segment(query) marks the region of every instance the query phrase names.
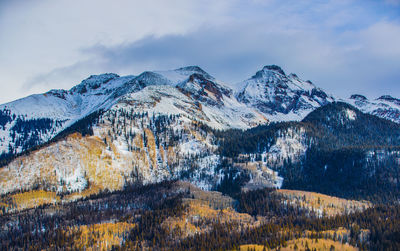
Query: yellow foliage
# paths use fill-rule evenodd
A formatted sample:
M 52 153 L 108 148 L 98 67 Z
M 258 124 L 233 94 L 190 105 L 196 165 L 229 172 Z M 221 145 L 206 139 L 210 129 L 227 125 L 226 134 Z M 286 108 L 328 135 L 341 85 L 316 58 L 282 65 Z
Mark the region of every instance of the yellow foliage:
M 157 152 L 156 148 L 155 139 L 153 132 L 150 129 L 146 128 L 144 129 L 147 139 L 147 146 L 148 152 L 152 166 L 155 167 L 157 166 Z
M 162 145 L 160 145 L 160 149 L 158 150 L 160 150 L 160 154 L 162 159 L 162 162 L 165 163 L 165 153 L 164 149 Z
M 101 139 L 97 137 L 85 137 L 84 140 L 81 140 L 82 148 L 86 148 L 87 152 L 81 153 L 81 159 L 83 163 L 87 168 L 86 172 L 87 178 L 92 185 L 97 189 L 103 190 L 106 188 L 110 190 L 114 190 L 121 189 L 124 184 L 124 176 L 117 170 L 111 165 L 110 157 L 105 154 L 105 146 Z M 111 143 L 111 148 L 117 159 L 121 156 L 115 146 Z M 100 157 L 104 155 L 104 159 Z
M 200 226 L 198 224 L 201 220 L 205 220 L 204 222 L 218 222 L 222 223 L 233 222 L 241 222 L 241 227 L 255 226 L 259 224 L 259 222 L 254 222 L 253 218 L 249 215 L 236 212 L 236 211 L 231 208 L 221 209 L 223 210 L 218 210 L 211 208 L 206 201 L 195 199 L 186 199 L 184 202 L 187 207 L 187 209 L 184 215 L 180 217 L 171 217 L 166 220 L 162 223 L 163 227 L 173 232 L 179 229 L 181 237 L 185 237 L 193 235 L 197 233 L 209 231 L 211 226 L 204 225 Z
M 178 183 L 180 187 L 182 187 L 188 190 L 190 190 L 190 192 L 194 198 L 195 199 L 200 202 L 200 201 L 206 205 L 207 205 L 214 209 L 225 209 L 229 207 L 233 207 L 234 200 L 231 197 L 223 195 L 221 192 L 213 191 L 205 191 L 187 182 L 179 181 Z
M 325 236 L 330 237 L 328 238 L 333 238 L 336 233 L 336 238 L 343 238 L 345 236 L 350 236 L 350 230 L 347 229 L 342 227 L 337 228 L 339 229 L 328 230 L 320 232 Z M 306 236 L 312 233 L 311 231 L 305 231 Z
M 328 239 L 318 239 L 318 242 L 314 239 L 304 238 L 300 238 L 294 240 L 288 241 L 286 247 L 281 247 L 280 250 L 283 251 L 288 251 L 295 250 L 293 246 L 297 245 L 298 250 L 305 250 L 306 248 L 307 243 L 310 250 L 316 249 L 318 251 L 329 251 L 332 244 L 335 248 L 335 250 L 350 251 L 355 251 L 359 249 L 355 247 L 348 244 L 342 244 L 341 242 Z
M 176 157 L 176 152 L 174 148 L 175 147 L 169 146 L 167 152 L 167 157 L 168 165 L 170 166 L 175 162 L 177 158 Z
M 65 201 L 72 201 L 80 198 L 84 198 L 94 194 L 97 194 L 102 190 L 101 187 L 95 184 L 91 184 L 88 188 L 80 192 L 76 192 L 66 195 L 64 198 Z
M 69 139 L 79 140 L 82 139 L 82 135 L 79 133 L 73 133 L 69 135 L 68 138 Z
M 317 209 L 322 210 L 326 216 L 333 216 L 347 212 L 361 211 L 370 207 L 371 203 L 366 201 L 362 201 L 348 200 L 340 198 L 313 192 L 300 191 L 296 190 L 290 190 L 282 189 L 277 191 L 277 192 L 281 194 L 291 203 L 295 203 L 299 204 L 302 208 Z
M 134 139 L 133 142 L 134 145 L 140 149 L 143 149 L 144 148 L 144 144 L 142 136 L 139 134 L 137 134 Z
M 263 251 L 264 247 L 265 246 L 260 245 L 256 245 L 251 244 L 247 245 L 241 245 L 240 247 L 240 251 L 245 251 L 252 250 L 259 251 Z
M 70 234 L 75 233 L 80 233 L 77 238 L 74 242 L 76 248 L 90 251 L 91 250 L 111 250 L 113 245 L 121 245 L 124 238 L 128 233 L 135 225 L 130 223 L 120 222 L 116 223 L 106 223 L 90 225 L 86 225 L 78 227 L 72 227 L 66 232 Z
M 60 199 L 59 195 L 58 197 L 55 192 L 51 192 L 40 190 L 34 190 L 36 191 L 32 191 L 21 193 L 19 193 L 11 195 L 11 197 L 13 205 L 15 205 L 17 210 L 21 210 L 29 208 L 37 207 L 41 205 L 48 204 L 53 204 L 60 200 Z

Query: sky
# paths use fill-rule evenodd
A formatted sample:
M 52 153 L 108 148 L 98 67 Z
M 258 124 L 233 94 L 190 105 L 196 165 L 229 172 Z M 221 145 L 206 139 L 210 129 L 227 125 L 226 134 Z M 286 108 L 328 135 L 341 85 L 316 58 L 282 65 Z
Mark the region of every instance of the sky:
M 356 92 L 373 99 L 385 94 L 400 98 L 400 0 L 192 0 L 116 0 L 112 1 L 104 0 L 36 0 L 0 0 L 0 103 L 5 103 L 35 93 L 42 93 L 52 89 L 69 89 L 91 75 L 112 72 L 122 75 L 137 75 L 146 70 L 168 70 L 190 65 L 197 65 L 218 79 L 236 88 L 240 88 L 240 82 L 250 77 L 265 65 L 277 64 L 287 73 L 295 73 L 304 80 L 310 80 L 317 86 L 338 97 L 345 98 Z

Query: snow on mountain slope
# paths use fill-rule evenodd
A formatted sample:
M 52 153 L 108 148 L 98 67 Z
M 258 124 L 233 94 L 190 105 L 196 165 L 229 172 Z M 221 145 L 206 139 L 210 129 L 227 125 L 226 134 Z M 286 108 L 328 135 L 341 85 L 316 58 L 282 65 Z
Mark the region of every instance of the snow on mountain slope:
M 303 81 L 294 74 L 287 75 L 280 67 L 273 65 L 265 67 L 248 80 L 241 82 L 242 90 L 236 93 L 231 89 L 197 66 L 190 66 L 168 71 L 150 71 L 144 72 L 138 76 L 129 76 L 121 77 L 112 73 L 91 76 L 69 90 L 52 90 L 44 94 L 33 95 L 0 106 L 0 158 L 22 152 L 34 146 L 44 143 L 75 122 L 100 109 L 107 110 L 116 104 L 130 106 L 137 106 L 144 111 L 160 114 L 180 114 L 191 120 L 197 120 L 217 129 L 238 128 L 245 129 L 273 121 L 279 121 L 302 120 L 310 111 L 336 100 L 331 96 L 327 95 L 324 91 L 316 87 L 309 81 Z M 357 98 L 352 98 L 347 101 L 364 111 L 399 123 L 400 100 L 385 96 L 373 101 L 367 101 Z
M 174 87 L 165 85 L 159 85 L 157 86 L 149 86 L 137 92 L 129 93 L 122 97 L 116 105 L 112 107 L 112 110 L 117 110 L 122 108 L 126 110 L 135 109 L 135 112 L 146 112 L 150 114 L 175 115 L 182 115 L 188 121 L 192 120 L 199 121 L 207 125 L 217 129 L 238 128 L 248 128 L 260 124 L 264 124 L 268 121 L 260 114 L 253 111 L 244 105 L 239 103 L 234 99 L 225 96 L 221 107 L 209 105 L 205 102 L 199 101 L 183 93 L 178 89 Z
M 40 101 L 35 103 L 39 111 L 30 115 L 29 120 L 48 116 L 52 119 L 65 118 L 58 132 L 66 125 L 101 108 L 105 110 L 92 130 L 95 136 L 89 137 L 70 136 L 25 156 L 19 157 L 0 170 L 2 178 L 0 192 L 5 193 L 18 189 L 32 189 L 35 185 L 47 190 L 62 192 L 71 192 L 98 189 L 119 189 L 128 181 L 155 182 L 172 178 L 182 178 L 190 180 L 206 189 L 210 189 L 218 181 L 215 169 L 219 162 L 219 157 L 212 153 L 217 149 L 212 144 L 212 136 L 196 127 L 198 121 L 216 129 L 239 128 L 244 129 L 269 122 L 264 116 L 236 100 L 231 90 L 197 67 L 188 67 L 166 72 L 146 72 L 136 77 L 121 77 L 111 74 L 90 77 L 69 91 L 58 90 L 35 96 Z M 8 109 L 17 111 L 14 120 L 19 116 L 24 116 L 23 104 L 33 97 L 6 105 Z M 7 121 L 4 132 L 16 122 Z M 58 105 L 58 110 L 49 109 L 54 103 Z
M 44 143 L 78 120 L 100 109 L 107 110 L 115 104 L 126 102 L 128 106 L 151 106 L 151 102 L 158 105 L 147 111 L 163 114 L 183 114 L 191 119 L 198 120 L 212 127 L 221 129 L 232 128 L 247 128 L 269 122 L 266 118 L 258 112 L 237 101 L 232 94 L 232 90 L 197 66 L 191 66 L 169 71 L 145 72 L 136 77 L 132 76 L 121 77 L 113 73 L 91 76 L 69 90 L 52 90 L 44 94 L 34 95 L 9 103 L 0 106 L 0 155 L 20 153 L 34 146 Z M 163 97 L 160 104 L 154 102 Z
M 400 99 L 394 98 L 388 95 L 382 96 L 374 100 L 370 100 L 363 96 L 358 94 L 354 94 L 348 99 L 343 100 L 343 101 L 353 105 L 360 109 L 361 111 L 375 115 L 382 118 L 390 120 L 397 123 L 400 123 Z
M 170 71 L 166 71 L 144 72 L 137 77 L 130 81 L 127 85 L 129 89 L 122 95 L 117 103 L 116 110 L 120 107 L 125 107 L 126 109 L 135 108 L 139 111 L 147 112 L 157 114 L 181 114 L 188 119 L 193 120 L 200 121 L 207 125 L 218 129 L 237 128 L 246 129 L 261 124 L 269 122 L 264 116 L 257 111 L 236 100 L 231 89 L 207 73 L 197 66 L 190 66 Z
M 309 81 L 304 81 L 300 79 L 294 74 L 286 75 L 284 71 L 279 67 L 275 65 L 270 65 L 257 72 L 254 76 L 240 84 L 244 88 L 236 94 L 237 100 L 255 108 L 264 114 L 270 121 L 280 121 L 301 120 L 311 111 L 330 102 L 334 101 L 334 97 L 327 94 L 322 90 L 318 88 Z
M 174 178 L 185 179 L 209 189 L 216 184 L 220 159 L 216 152 L 215 139 L 212 134 L 203 124 L 215 129 L 226 129 L 233 128 L 246 129 L 273 121 L 301 120 L 310 112 L 319 107 L 331 103 L 335 99 L 308 81 L 302 81 L 295 74 L 286 75 L 282 69 L 277 66 L 266 66 L 252 77 L 242 83 L 243 89 L 237 93 L 197 66 L 191 66 L 169 71 L 145 72 L 137 76 L 127 76 L 123 77 L 110 73 L 90 77 L 69 90 L 52 90 L 44 94 L 31 96 L 0 106 L 0 153 L 13 154 L 18 153 L 49 140 L 68 126 L 100 109 L 104 110 L 93 128 L 94 136 L 86 137 L 70 136 L 51 144 L 28 155 L 19 157 L 0 170 L 1 178 L 1 193 L 13 192 L 17 189 L 31 189 L 33 185 L 60 192 L 70 192 L 97 189 L 120 189 L 126 182 L 139 181 L 145 183 Z M 304 132 L 287 133 L 281 135 L 269 151 L 262 155 L 264 169 L 257 169 L 257 175 L 272 177 L 266 170 L 288 158 L 294 159 L 305 152 Z M 367 112 L 399 122 L 398 112 L 400 101 L 388 96 L 384 96 L 374 101 L 369 101 L 357 95 L 347 101 Z M 348 120 L 356 120 L 358 115 L 348 109 L 344 114 Z M 267 182 L 279 180 L 268 178 Z
M 133 76 L 120 77 L 115 74 L 101 74 L 103 75 L 92 76 L 84 80 L 78 85 L 68 91 L 64 90 L 52 90 L 46 93 L 33 95 L 8 103 L 0 105 L 0 154 L 18 153 L 45 142 L 49 140 L 61 131 L 76 121 L 100 109 L 108 109 L 115 101 L 115 93 L 126 83 L 133 79 Z
M 187 118 L 184 114 L 154 115 L 147 110 L 140 111 L 142 107 L 125 109 L 124 104 L 118 104 L 100 116 L 99 122 L 93 129 L 94 135 L 83 137 L 78 134 L 73 134 L 48 146 L 35 151 L 28 155 L 19 157 L 5 167 L 0 169 L 0 194 L 21 190 L 40 189 L 62 193 L 84 192 L 88 194 L 95 193 L 106 188 L 110 190 L 122 189 L 127 182 L 152 183 L 170 179 L 178 179 L 187 180 L 200 185 L 205 189 L 210 189 L 220 180 L 216 170 L 219 163 L 219 156 L 214 153 L 218 149 L 213 143 L 212 133 L 205 131 L 199 127 L 197 123 Z M 155 88 L 156 86 L 151 86 L 147 88 Z M 146 87 L 142 92 L 147 92 Z M 157 86 L 162 89 L 166 87 Z

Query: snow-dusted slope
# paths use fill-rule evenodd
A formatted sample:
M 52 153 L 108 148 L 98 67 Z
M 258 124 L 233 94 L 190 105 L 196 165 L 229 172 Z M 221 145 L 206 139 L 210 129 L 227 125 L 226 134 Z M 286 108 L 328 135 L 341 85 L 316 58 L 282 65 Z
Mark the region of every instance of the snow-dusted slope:
M 218 154 L 218 139 L 209 128 L 220 129 L 238 128 L 246 129 L 273 121 L 302 120 L 309 112 L 336 100 L 308 81 L 303 81 L 293 74 L 287 75 L 278 66 L 267 66 L 242 83 L 242 90 L 237 93 L 195 65 L 168 71 L 145 72 L 137 76 L 121 77 L 115 74 L 104 74 L 90 77 L 69 90 L 53 90 L 41 95 L 34 95 L 0 106 L 0 152 L 14 154 L 47 141 L 75 122 L 91 114 L 98 117 L 93 122 L 93 135 L 83 137 L 78 134 L 71 134 L 28 154 L 16 158 L 0 169 L 0 194 L 21 190 L 40 189 L 69 193 L 74 192 L 95 193 L 102 189 L 119 190 L 128 182 L 152 183 L 168 179 L 180 179 L 187 180 L 205 189 L 210 189 L 219 183 L 224 175 L 221 169 L 222 158 Z M 251 173 L 252 177 L 251 185 L 281 186 L 283 180 L 272 169 L 289 160 L 293 161 L 303 156 L 309 144 L 304 128 L 277 131 L 276 140 L 258 154 L 259 160 L 250 154 L 244 168 L 242 162 L 235 164 Z M 400 101 L 386 96 L 370 102 L 357 95 L 347 101 L 367 112 L 399 122 L 398 114 L 389 112 L 399 109 Z M 358 114 L 350 109 L 344 109 L 340 122 L 357 121 Z M 93 113 L 101 109 L 103 113 Z
M 48 141 L 58 133 L 76 121 L 100 109 L 107 109 L 116 102 L 115 96 L 122 87 L 128 82 L 134 78 L 134 76 L 119 77 L 117 74 L 103 74 L 101 75 L 91 76 L 83 81 L 78 85 L 69 90 L 52 90 L 46 93 L 33 95 L 8 103 L 0 105 L 0 153 L 19 153 L 31 147 Z
M 22 189 L 31 189 L 36 186 L 43 189 L 64 192 L 84 191 L 97 192 L 87 184 L 103 189 L 121 189 L 126 182 L 136 182 L 149 183 L 175 178 L 188 180 L 202 188 L 209 189 L 221 179 L 216 170 L 221 158 L 215 154 L 217 148 L 214 144 L 213 134 L 200 126 L 204 124 L 217 129 L 238 128 L 247 128 L 260 124 L 268 123 L 262 115 L 236 100 L 231 90 L 197 67 L 192 67 L 165 72 L 146 72 L 118 86 L 113 94 L 118 93 L 118 98 L 113 98 L 99 118 L 93 129 L 94 136 L 82 138 L 78 135 L 72 135 L 43 148 L 16 159 L 0 170 L 0 194 Z M 85 93 L 85 88 L 79 86 L 74 88 L 74 92 Z
M 100 190 L 107 189 L 111 190 L 122 189 L 127 182 L 153 183 L 174 178 L 188 180 L 209 189 L 217 182 L 219 178 L 215 170 L 219 163 L 219 157 L 214 153 L 217 148 L 212 143 L 212 136 L 199 128 L 193 123 L 181 115 L 155 116 L 144 113 L 136 113 L 126 110 L 120 106 L 116 106 L 101 116 L 98 125 L 93 128 L 94 135 L 83 137 L 78 134 L 73 134 L 50 145 L 33 152 L 28 155 L 19 157 L 5 167 L 0 169 L 0 194 L 21 190 L 40 189 L 61 192 L 79 192 L 86 191 L 86 194 L 96 193 Z
M 378 98 L 374 100 L 369 100 L 364 96 L 360 95 L 356 94 L 347 99 L 343 101 L 353 105 L 360 109 L 361 111 L 375 115 L 379 117 L 387 119 L 400 124 L 400 99 L 394 98 L 389 95 L 385 95 Z
M 301 120 L 310 112 L 319 107 L 334 101 L 334 98 L 315 86 L 309 81 L 304 81 L 300 79 L 294 74 L 286 75 L 282 69 L 275 65 L 270 65 L 257 72 L 254 76 L 239 85 L 244 87 L 236 95 L 239 101 L 247 104 L 265 114 L 268 119 L 272 121 L 280 121 Z
M 262 114 L 240 102 L 234 97 L 233 92 L 230 88 L 207 73 L 197 66 L 190 66 L 171 71 L 144 72 L 130 82 L 130 89 L 126 95 L 122 96 L 119 103 L 127 109 L 135 107 L 140 111 L 158 114 L 180 114 L 191 120 L 201 121 L 211 127 L 219 129 L 237 128 L 246 129 L 261 124 L 269 122 Z
M 197 66 L 190 66 L 169 71 L 144 72 L 138 76 L 129 76 L 121 77 L 115 74 L 104 74 L 90 77 L 84 80 L 78 85 L 69 90 L 52 90 L 44 94 L 34 95 L 12 102 L 0 106 L 0 154 L 12 154 L 19 153 L 32 147 L 43 143 L 49 140 L 61 131 L 80 119 L 100 109 L 107 110 L 116 104 L 134 109 L 138 112 L 144 111 L 152 113 L 165 114 L 183 114 L 187 119 L 200 121 L 212 127 L 221 129 L 232 128 L 247 128 L 268 122 L 266 118 L 258 112 L 237 101 L 232 94 L 232 90 Z
M 146 112 L 158 114 L 182 114 L 186 119 L 198 121 L 217 129 L 238 128 L 245 129 L 272 121 L 278 121 L 301 120 L 310 112 L 335 100 L 333 96 L 328 95 L 309 81 L 303 81 L 294 74 L 287 75 L 280 67 L 273 65 L 265 67 L 249 79 L 240 83 L 242 89 L 234 94 L 232 89 L 197 66 L 190 66 L 168 71 L 148 71 L 136 76 L 127 76 L 123 77 L 110 73 L 99 75 L 91 76 L 69 90 L 52 90 L 43 94 L 34 95 L 5 104 L 0 105 L 0 160 L 3 154 L 8 155 L 22 152 L 34 146 L 44 143 L 75 122 L 101 109 L 106 111 L 112 107 L 126 107 L 123 109 L 134 109 L 140 112 Z M 388 96 L 384 96 L 376 100 L 370 101 L 359 95 L 354 95 L 349 99 L 345 101 L 356 106 L 365 112 L 400 123 L 400 100 Z

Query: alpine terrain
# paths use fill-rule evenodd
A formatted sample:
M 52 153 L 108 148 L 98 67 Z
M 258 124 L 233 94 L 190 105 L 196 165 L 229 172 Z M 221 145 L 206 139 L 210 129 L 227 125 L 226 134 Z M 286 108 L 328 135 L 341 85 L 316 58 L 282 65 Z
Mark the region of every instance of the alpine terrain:
M 168 71 L 146 71 L 137 76 L 121 76 L 111 73 L 91 76 L 69 90 L 51 90 L 46 93 L 29 96 L 0 106 L 0 244 L 4 250 L 56 250 L 61 249 L 82 250 L 298 250 L 400 250 L 400 99 L 387 95 L 371 100 L 357 93 L 345 99 L 334 96 L 292 73 L 287 75 L 278 65 L 267 65 L 249 78 L 234 85 L 220 81 L 196 65 Z

